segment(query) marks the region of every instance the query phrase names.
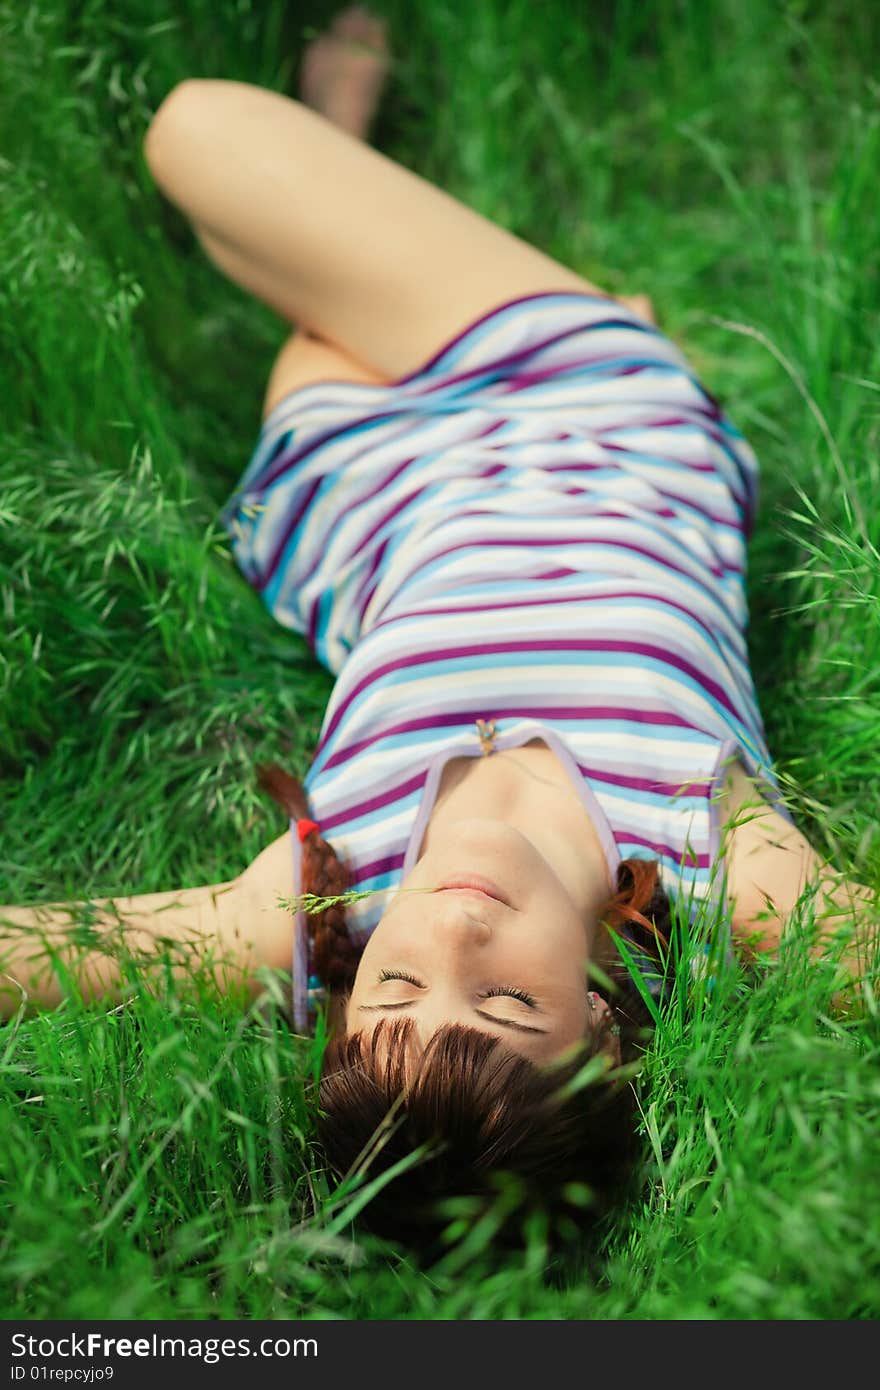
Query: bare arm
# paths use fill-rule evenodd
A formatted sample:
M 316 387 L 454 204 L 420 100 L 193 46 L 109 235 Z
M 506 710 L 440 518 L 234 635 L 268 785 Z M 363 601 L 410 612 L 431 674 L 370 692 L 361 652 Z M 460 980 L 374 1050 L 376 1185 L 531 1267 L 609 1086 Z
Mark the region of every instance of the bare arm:
M 292 865 L 288 884 L 283 875 L 285 849 L 291 860 L 287 833 L 261 853 L 243 873 L 230 881 L 171 891 L 43 906 L 0 906 L 0 1019 L 10 1017 L 22 1006 L 50 1008 L 61 1002 L 62 986 L 55 960 L 63 965 L 85 997 L 115 1002 L 125 993 L 117 947 L 147 962 L 173 952 L 173 974 L 184 977 L 198 963 L 208 961 L 221 988 L 244 982 L 253 995 L 259 991 L 257 972 L 261 966 L 290 969 L 293 916 L 276 905 L 277 895 L 270 870 L 279 878 L 278 891 L 292 896 Z
M 774 951 L 791 928 L 791 919 L 801 896 L 809 886 L 816 889 L 813 910 L 816 931 L 809 950 L 812 958 L 821 959 L 840 934 L 845 939 L 840 961 L 853 987 L 836 997 L 843 1007 L 852 997 L 874 961 L 878 939 L 877 892 L 872 888 L 855 882 L 822 858 L 805 836 L 765 801 L 737 763 L 730 769 L 728 787 L 733 814 L 725 859 L 733 933 L 747 954 Z

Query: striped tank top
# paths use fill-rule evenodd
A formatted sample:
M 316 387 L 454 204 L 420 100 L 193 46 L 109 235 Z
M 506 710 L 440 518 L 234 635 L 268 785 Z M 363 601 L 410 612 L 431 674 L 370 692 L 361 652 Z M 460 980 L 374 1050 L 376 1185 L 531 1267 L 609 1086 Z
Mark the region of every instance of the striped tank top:
M 672 342 L 633 311 L 606 296 L 565 291 L 519 296 L 473 321 L 413 374 L 386 385 L 327 381 L 298 388 L 279 401 L 264 422 L 252 457 L 222 515 L 236 562 L 278 622 L 303 636 L 336 679 L 305 785 L 313 817 L 350 869 L 354 889 L 369 893 L 349 908 L 352 935 L 365 941 L 416 860 L 444 766 L 452 757 L 483 754 L 485 726 L 494 721 L 493 747 L 504 750 L 539 736 L 557 754 L 595 825 L 614 883 L 621 858 L 656 858 L 663 887 L 693 921 L 706 899 L 723 907 L 714 867 L 721 842 L 716 803 L 725 766 L 735 756 L 789 821 L 768 751 L 746 648 L 745 552 L 758 504 L 758 468 L 754 453 Z M 310 971 L 303 913 L 298 913 L 294 949 L 295 1018 L 305 1025 Z M 301 892 L 300 845 L 292 833 L 295 893 Z

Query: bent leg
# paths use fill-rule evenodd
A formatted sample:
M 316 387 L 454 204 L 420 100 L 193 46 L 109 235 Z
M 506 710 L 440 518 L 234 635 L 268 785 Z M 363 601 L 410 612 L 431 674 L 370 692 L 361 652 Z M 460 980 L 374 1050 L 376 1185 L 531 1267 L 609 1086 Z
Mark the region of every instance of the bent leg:
M 249 84 L 218 79 L 186 79 L 163 101 L 147 133 L 144 152 L 157 185 L 185 214 L 255 265 L 285 317 L 387 377 L 396 378 L 415 370 L 467 324 L 507 300 L 536 292 L 558 290 L 605 293 L 588 281 L 292 98 Z
M 286 339 L 276 357 L 270 373 L 262 410 L 263 419 L 283 396 L 295 388 L 324 380 L 340 380 L 382 385 L 387 379 L 341 350 L 303 330 L 299 330 Z M 265 302 L 281 316 L 286 317 L 286 302 L 283 286 L 278 285 L 272 275 L 196 223 L 194 230 L 207 255 L 220 270 L 246 290 Z
M 262 410 L 263 419 L 285 395 L 302 386 L 327 381 L 346 381 L 379 385 L 385 383 L 384 379 L 326 342 L 298 331 L 285 341 L 274 362 L 269 378 Z

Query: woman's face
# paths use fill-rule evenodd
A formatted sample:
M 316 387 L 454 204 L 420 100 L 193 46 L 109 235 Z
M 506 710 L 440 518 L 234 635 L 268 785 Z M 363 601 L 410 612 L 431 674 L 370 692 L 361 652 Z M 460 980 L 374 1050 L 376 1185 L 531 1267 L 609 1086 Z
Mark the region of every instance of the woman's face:
M 455 821 L 439 845 L 426 851 L 400 888 L 434 890 L 397 893 L 366 944 L 347 1009 L 347 1030 L 370 1033 L 381 1019 L 411 1018 L 422 1047 L 443 1024 L 458 1023 L 489 1033 L 535 1063 L 547 1062 L 580 1041 L 602 1015 L 588 1006 L 586 968 L 596 922 L 583 920 L 563 882 L 544 856 L 522 832 L 504 821 L 474 818 Z M 442 886 L 472 877 L 484 879 L 505 901 L 483 893 Z

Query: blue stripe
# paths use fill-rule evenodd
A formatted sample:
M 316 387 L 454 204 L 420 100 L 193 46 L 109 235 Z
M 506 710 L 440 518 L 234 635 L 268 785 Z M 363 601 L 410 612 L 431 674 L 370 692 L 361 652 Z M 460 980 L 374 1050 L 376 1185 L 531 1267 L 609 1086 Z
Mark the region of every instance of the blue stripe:
M 602 567 L 601 557 L 609 552 L 620 563 L 627 550 L 627 543 L 608 545 L 595 536 L 567 542 L 558 541 L 558 554 L 551 543 L 531 548 L 527 539 L 510 538 L 507 544 L 491 546 L 492 563 L 500 567 L 511 552 L 518 552 L 512 556 L 514 565 L 522 566 L 522 550 L 526 550 L 537 559 L 545 560 L 548 567 L 572 563 L 570 559 L 563 559 L 563 553 L 581 546 L 590 552 L 589 558 L 597 562 L 589 568 L 578 572 L 596 579 L 620 578 L 624 582 L 651 582 L 649 570 L 663 566 L 666 584 L 678 584 L 721 610 L 730 622 L 730 615 L 708 583 L 702 583 L 679 570 L 671 571 L 662 559 L 655 559 L 649 554 L 639 554 L 633 558 L 641 566 L 642 574 L 617 574 Z M 424 581 L 438 575 L 460 563 L 468 550 L 476 550 L 480 544 L 476 537 L 458 544 L 455 550 L 432 561 L 425 561 L 401 581 L 397 595 L 405 596 L 409 588 L 418 585 L 424 588 Z M 707 567 L 706 571 L 708 582 L 714 582 L 716 578 Z M 513 580 L 509 581 L 511 593 L 516 590 L 518 582 Z M 656 532 L 656 528 L 644 524 L 641 529 Z M 520 517 L 521 524 L 527 524 L 528 517 Z M 529 582 L 529 576 L 524 576 L 520 582 Z
M 647 605 L 658 608 L 674 622 L 679 622 L 700 636 L 703 642 L 711 643 L 713 638 L 724 645 L 725 651 L 743 673 L 747 672 L 741 653 L 718 628 L 700 623 L 677 604 L 673 606 L 659 598 L 625 597 L 606 597 L 599 595 L 594 599 L 584 598 L 585 623 L 591 616 L 600 615 L 605 607 L 628 607 L 631 611 Z M 553 599 L 548 598 L 528 608 L 502 608 L 489 610 L 482 616 L 477 608 L 470 612 L 451 614 L 408 615 L 405 610 L 388 618 L 376 632 L 390 631 L 392 624 L 410 625 L 416 628 L 431 621 L 432 616 L 442 616 L 447 623 L 458 622 L 463 626 L 473 619 L 489 622 L 498 620 L 506 614 L 521 615 L 522 623 L 540 621 L 542 607 L 553 608 L 555 618 L 564 620 L 567 614 L 577 614 L 576 604 L 569 602 L 556 609 Z M 528 583 L 543 587 L 552 582 L 554 591 L 566 588 L 583 588 L 584 572 L 579 572 L 550 581 L 524 580 L 518 584 L 509 580 L 494 580 L 457 587 L 454 592 L 443 594 L 443 603 L 454 607 L 460 600 L 474 597 L 495 598 L 509 598 L 513 589 L 519 599 L 533 596 L 523 588 Z M 650 585 L 657 582 L 648 577 L 643 580 L 620 575 L 619 582 Z
M 327 630 L 332 615 L 334 595 L 332 589 L 325 589 L 321 595 L 317 607 L 317 618 L 315 626 L 315 651 L 318 659 L 328 666 L 327 651 Z

